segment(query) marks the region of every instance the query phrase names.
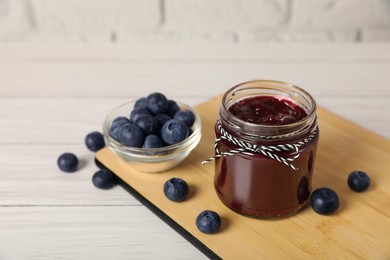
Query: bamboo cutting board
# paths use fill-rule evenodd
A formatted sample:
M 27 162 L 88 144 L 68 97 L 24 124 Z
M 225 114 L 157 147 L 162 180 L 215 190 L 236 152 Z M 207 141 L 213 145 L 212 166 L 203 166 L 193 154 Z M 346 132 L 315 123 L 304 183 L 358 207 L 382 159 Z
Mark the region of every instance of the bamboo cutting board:
M 128 190 L 208 256 L 212 258 L 235 259 L 262 259 L 307 258 L 348 259 L 353 258 L 376 259 L 390 259 L 390 178 L 389 174 L 390 150 L 390 141 L 322 109 L 319 109 L 319 124 L 321 131 L 314 174 L 313 189 L 324 186 L 330 187 L 338 193 L 340 200 L 340 207 L 334 216 L 317 215 L 309 206 L 295 215 L 284 219 L 274 220 L 264 220 L 245 217 L 230 210 L 219 201 L 213 187 L 214 162 L 202 166 L 201 162 L 214 154 L 213 148 L 214 138 L 213 128 L 221 100 L 221 95 L 196 107 L 202 119 L 202 138 L 200 143 L 184 162 L 169 171 L 161 173 L 143 173 L 136 170 L 116 156 L 107 148 L 100 150 L 96 156 L 97 160 L 117 175 Z M 179 203 L 172 202 L 165 198 L 162 187 L 165 181 L 172 177 L 179 177 L 184 179 L 190 187 L 190 193 L 187 200 Z M 222 227 L 219 233 L 211 235 L 202 234 L 196 227 L 195 220 L 198 214 L 205 209 L 214 210 L 220 214 L 222 221 Z M 371 187 L 363 193 L 352 192 L 347 185 L 347 175 L 354 170 L 362 170 L 367 172 L 371 178 Z

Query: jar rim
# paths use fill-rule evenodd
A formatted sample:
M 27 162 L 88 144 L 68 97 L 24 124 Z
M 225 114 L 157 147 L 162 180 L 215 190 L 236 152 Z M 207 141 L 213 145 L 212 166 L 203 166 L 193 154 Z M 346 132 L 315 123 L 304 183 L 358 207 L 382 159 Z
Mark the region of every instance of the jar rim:
M 287 134 L 299 133 L 305 130 L 308 126 L 317 125 L 317 104 L 311 95 L 305 90 L 295 85 L 285 82 L 273 80 L 254 80 L 241 83 L 230 88 L 223 96 L 220 111 L 220 116 L 227 122 L 229 128 L 240 128 L 250 134 L 258 135 L 259 132 L 264 133 L 265 136 L 277 136 L 282 137 Z M 259 95 L 267 95 L 268 91 L 270 96 L 280 96 L 289 98 L 303 109 L 308 114 L 300 120 L 291 123 L 279 125 L 268 125 L 251 123 L 241 119 L 230 112 L 229 109 L 232 104 L 240 100 L 253 96 L 259 96 L 258 90 L 262 90 L 265 92 Z M 279 95 L 273 93 L 272 91 L 276 91 Z

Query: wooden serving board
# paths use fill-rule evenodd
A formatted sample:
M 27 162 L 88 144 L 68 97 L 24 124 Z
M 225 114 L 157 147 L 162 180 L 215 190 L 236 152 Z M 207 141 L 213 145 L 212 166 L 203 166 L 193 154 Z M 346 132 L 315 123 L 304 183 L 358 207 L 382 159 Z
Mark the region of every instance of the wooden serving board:
M 307 258 L 348 259 L 353 258 L 376 259 L 390 259 L 390 141 L 322 109 L 319 109 L 320 138 L 314 174 L 313 189 L 324 186 L 332 187 L 338 194 L 340 199 L 340 207 L 334 215 L 330 216 L 317 215 L 309 206 L 295 215 L 284 219 L 274 220 L 263 220 L 242 216 L 230 210 L 219 201 L 213 187 L 214 162 L 201 166 L 201 162 L 214 154 L 213 148 L 214 138 L 213 128 L 221 100 L 220 95 L 196 107 L 202 119 L 202 141 L 183 163 L 168 171 L 161 173 L 144 173 L 136 170 L 116 156 L 107 148 L 100 150 L 96 156 L 97 160 L 117 175 L 127 189 L 207 255 L 212 258 L 235 259 L 283 259 L 292 257 L 298 259 Z M 178 203 L 172 202 L 165 198 L 162 187 L 165 181 L 172 177 L 181 177 L 189 184 L 190 192 L 188 200 Z M 213 210 L 219 213 L 222 219 L 222 227 L 219 233 L 211 235 L 202 234 L 195 225 L 195 220 L 198 214 L 205 209 Z M 347 185 L 347 177 L 352 170 L 362 170 L 367 172 L 371 178 L 371 187 L 363 193 L 352 192 Z

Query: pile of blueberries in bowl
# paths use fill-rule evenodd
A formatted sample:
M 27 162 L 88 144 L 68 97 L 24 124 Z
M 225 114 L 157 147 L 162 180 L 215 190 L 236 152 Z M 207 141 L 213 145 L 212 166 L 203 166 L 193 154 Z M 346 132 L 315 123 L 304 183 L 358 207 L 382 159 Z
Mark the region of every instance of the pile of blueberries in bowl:
M 105 141 L 109 148 L 116 154 L 135 168 L 144 172 L 159 172 L 167 170 L 175 166 L 185 159 L 188 155 L 196 146 L 199 142 L 201 137 L 201 121 L 199 116 L 196 111 L 186 104 L 172 100 L 168 100 L 164 94 L 156 92 L 144 97 L 123 104 L 111 111 L 106 117 L 103 124 L 103 133 Z

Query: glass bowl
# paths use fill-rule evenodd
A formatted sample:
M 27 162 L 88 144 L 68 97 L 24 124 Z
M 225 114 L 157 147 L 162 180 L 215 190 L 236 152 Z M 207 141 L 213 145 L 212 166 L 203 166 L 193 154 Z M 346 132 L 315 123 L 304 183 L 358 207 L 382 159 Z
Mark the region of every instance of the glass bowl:
M 119 116 L 123 116 L 129 118 L 130 113 L 133 109 L 136 100 L 134 100 L 121 105 L 109 112 L 104 121 L 103 126 L 103 133 L 106 144 L 115 154 L 131 165 L 135 169 L 145 172 L 161 172 L 172 168 L 177 165 L 187 157 L 192 150 L 196 147 L 200 140 L 201 136 L 201 120 L 196 111 L 186 104 L 179 102 L 175 102 L 179 105 L 180 109 L 187 109 L 193 112 L 195 116 L 195 121 L 191 129 L 192 133 L 184 140 L 176 144 L 159 148 L 144 148 L 130 147 L 122 144 L 110 136 L 109 130 L 113 120 Z

